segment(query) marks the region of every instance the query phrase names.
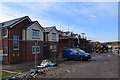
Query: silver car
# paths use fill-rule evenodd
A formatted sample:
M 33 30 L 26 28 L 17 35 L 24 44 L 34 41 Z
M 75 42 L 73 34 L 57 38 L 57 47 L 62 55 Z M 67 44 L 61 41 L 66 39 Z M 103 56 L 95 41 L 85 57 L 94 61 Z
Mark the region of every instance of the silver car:
M 120 47 L 115 47 L 114 51 L 113 52 L 120 54 Z

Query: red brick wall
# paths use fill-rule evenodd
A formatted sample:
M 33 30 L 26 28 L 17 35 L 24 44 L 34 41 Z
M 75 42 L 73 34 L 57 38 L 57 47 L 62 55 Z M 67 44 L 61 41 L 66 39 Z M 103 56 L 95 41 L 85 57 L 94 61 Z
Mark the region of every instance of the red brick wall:
M 22 46 L 21 48 L 22 45 L 20 40 L 19 45 L 19 50 L 13 50 L 13 41 L 11 40 L 9 40 L 7 44 L 8 46 L 8 56 L 6 57 L 7 59 L 4 59 L 3 62 L 6 63 L 7 61 L 5 60 L 8 60 L 9 63 L 17 63 L 22 61 L 21 57 L 22 58 L 23 57 L 22 54 Z M 8 31 L 8 39 L 13 39 L 13 35 L 15 35 L 19 36 L 19 40 L 23 39 L 22 38 L 22 27 L 26 25 L 29 21 L 30 20 L 25 19 L 27 20 L 25 20 L 20 23 L 16 25 L 12 28 L 9 28 Z M 6 42 L 3 42 L 3 44 L 6 44 Z
M 10 62 L 8 61 L 9 59 L 8 55 L 9 57 L 9 54 L 6 56 L 3 55 L 3 61 L 1 62 L 6 63 Z M 8 40 L 2 40 L 2 47 L 8 47 Z M 8 38 L 3 38 L 6 39 Z
M 47 45 L 46 44 L 47 48 L 47 49 L 44 48 L 44 53 L 45 52 L 45 50 L 49 51 L 45 53 L 44 54 L 44 58 L 46 56 L 48 56 L 48 58 L 51 57 L 55 56 L 54 55 L 52 51 L 51 49 L 50 51 L 50 46 L 55 45 L 56 45 L 57 49 L 57 53 L 56 51 L 58 57 L 59 55 L 58 51 L 59 47 L 59 42 L 55 42 L 49 41 Z
M 27 41 L 22 43 L 24 43 L 22 54 L 23 55 L 25 56 L 21 58 L 23 59 L 22 60 L 23 62 L 28 61 L 34 61 L 35 57 L 35 54 L 32 54 L 32 46 L 35 46 L 35 41 Z M 38 46 L 40 46 L 40 53 L 38 55 L 38 60 L 42 60 L 43 58 L 43 41 L 38 41 L 37 47 Z
M 8 57 L 6 56 L 4 56 L 2 62 L 3 63 L 9 64 L 8 63 Z

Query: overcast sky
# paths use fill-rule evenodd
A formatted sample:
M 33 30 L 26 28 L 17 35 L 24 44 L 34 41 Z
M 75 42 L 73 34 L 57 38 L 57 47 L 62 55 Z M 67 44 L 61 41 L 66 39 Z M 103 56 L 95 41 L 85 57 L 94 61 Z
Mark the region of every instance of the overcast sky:
M 92 40 L 96 41 L 96 40 L 101 42 L 112 41 L 117 41 L 118 39 L 118 3 L 116 2 L 1 2 L 0 5 L 0 23 L 6 21 L 20 17 L 28 15 L 32 20 L 38 20 L 40 24 L 44 27 L 49 26 L 56 26 L 58 30 L 59 29 L 65 31 L 73 31 L 71 32 L 82 34 L 80 33 L 85 33 L 88 39 L 92 39 Z

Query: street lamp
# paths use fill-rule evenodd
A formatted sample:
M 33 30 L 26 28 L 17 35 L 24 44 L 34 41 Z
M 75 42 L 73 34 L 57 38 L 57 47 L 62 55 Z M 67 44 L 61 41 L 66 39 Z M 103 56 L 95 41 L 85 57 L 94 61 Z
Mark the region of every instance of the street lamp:
M 38 58 L 37 53 L 38 55 L 36 47 L 38 43 L 38 41 L 35 41 L 35 68 L 37 71 L 38 60 Z

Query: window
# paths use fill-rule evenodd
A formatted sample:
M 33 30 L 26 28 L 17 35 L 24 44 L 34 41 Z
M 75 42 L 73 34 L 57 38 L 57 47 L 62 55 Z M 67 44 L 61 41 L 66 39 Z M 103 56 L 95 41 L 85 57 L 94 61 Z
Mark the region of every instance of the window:
M 40 38 L 40 31 L 36 30 L 32 30 L 32 37 L 35 38 Z
M 32 46 L 32 53 L 35 53 L 35 46 Z
M 13 36 L 13 49 L 15 50 L 19 50 L 19 36 Z
M 57 39 L 56 33 L 52 33 L 52 39 L 55 40 Z
M 36 53 L 40 53 L 40 47 L 38 46 L 36 46 Z
M 7 55 L 8 51 L 7 53 L 7 47 L 3 47 L 3 55 Z
M 40 46 L 32 46 L 32 52 L 33 54 L 40 53 Z
M 8 33 L 7 29 L 2 29 L 2 35 L 3 39 L 5 37 L 7 37 L 7 31 Z

